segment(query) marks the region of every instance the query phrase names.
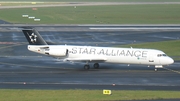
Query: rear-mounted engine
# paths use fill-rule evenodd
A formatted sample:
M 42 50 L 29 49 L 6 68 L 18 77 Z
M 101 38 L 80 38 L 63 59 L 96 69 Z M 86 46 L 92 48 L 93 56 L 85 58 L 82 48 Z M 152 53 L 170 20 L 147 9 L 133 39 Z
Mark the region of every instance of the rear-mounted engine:
M 68 54 L 68 50 L 66 49 L 59 49 L 55 48 L 53 49 L 45 49 L 45 54 L 53 56 L 59 56 L 57 57 L 67 56 Z

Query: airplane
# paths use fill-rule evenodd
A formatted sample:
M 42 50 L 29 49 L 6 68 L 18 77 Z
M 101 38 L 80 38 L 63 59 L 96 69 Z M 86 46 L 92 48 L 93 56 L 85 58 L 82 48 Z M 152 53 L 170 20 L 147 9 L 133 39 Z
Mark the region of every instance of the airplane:
M 119 48 L 107 47 L 87 46 L 67 45 L 53 45 L 48 42 L 44 40 L 37 30 L 34 28 L 28 27 L 21 29 L 29 43 L 28 47 L 27 45 L 28 50 L 33 52 L 50 56 L 60 59 L 63 59 L 64 61 L 83 62 L 85 63 L 84 67 L 85 71 L 90 69 L 90 67 L 89 63 L 94 63 L 93 67 L 97 70 L 100 66 L 99 63 L 103 63 L 101 62 L 108 63 L 126 64 L 130 65 L 131 64 L 145 65 L 150 66 L 155 66 L 155 70 L 156 72 L 158 68 L 163 68 L 164 66 L 169 65 L 174 63 L 174 60 L 170 57 L 166 55 L 163 51 L 154 49 L 150 49 L 132 48 Z

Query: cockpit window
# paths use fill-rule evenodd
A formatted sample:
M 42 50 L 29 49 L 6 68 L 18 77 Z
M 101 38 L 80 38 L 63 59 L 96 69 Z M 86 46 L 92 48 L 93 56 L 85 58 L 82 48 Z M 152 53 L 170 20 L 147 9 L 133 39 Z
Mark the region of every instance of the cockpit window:
M 164 56 L 168 56 L 166 54 L 162 54 Z
M 157 57 L 159 57 L 168 56 L 166 54 L 158 54 Z

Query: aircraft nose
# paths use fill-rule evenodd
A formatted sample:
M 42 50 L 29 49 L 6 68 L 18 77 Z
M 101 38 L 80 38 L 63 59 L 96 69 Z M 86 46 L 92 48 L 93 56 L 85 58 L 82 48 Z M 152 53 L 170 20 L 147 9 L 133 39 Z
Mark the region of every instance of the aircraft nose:
M 173 64 L 174 62 L 175 61 L 171 58 L 169 58 L 168 62 L 170 63 L 168 64 Z

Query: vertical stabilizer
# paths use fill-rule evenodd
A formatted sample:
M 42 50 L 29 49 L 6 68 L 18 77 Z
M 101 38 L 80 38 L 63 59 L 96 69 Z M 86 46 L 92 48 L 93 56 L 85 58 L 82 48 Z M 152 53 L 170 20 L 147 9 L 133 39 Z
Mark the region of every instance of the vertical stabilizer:
M 22 30 L 24 34 L 30 45 L 47 45 L 46 41 L 43 39 L 36 29 L 32 28 L 25 28 Z

